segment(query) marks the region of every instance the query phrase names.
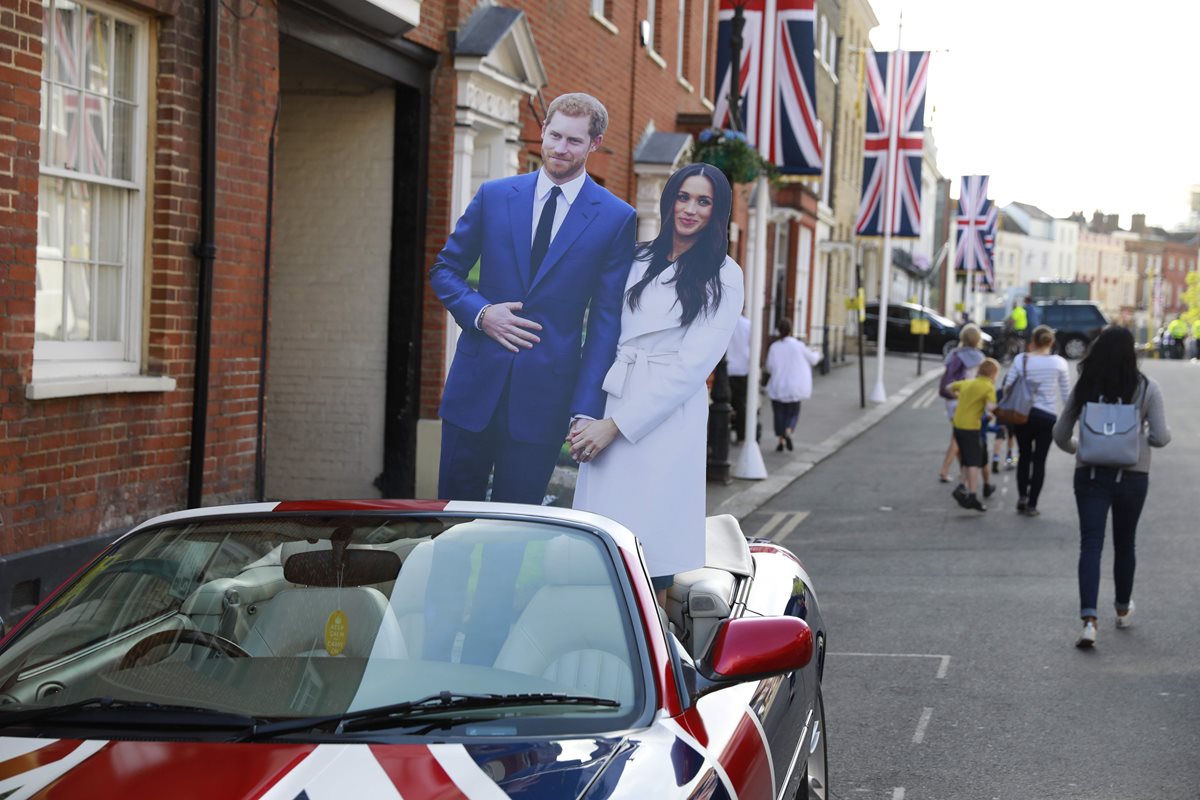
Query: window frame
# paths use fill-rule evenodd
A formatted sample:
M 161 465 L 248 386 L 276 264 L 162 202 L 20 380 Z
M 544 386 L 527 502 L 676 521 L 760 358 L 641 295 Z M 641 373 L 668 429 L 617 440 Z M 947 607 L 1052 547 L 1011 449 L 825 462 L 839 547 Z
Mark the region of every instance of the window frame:
M 85 21 L 87 11 L 130 25 L 134 31 L 132 78 L 134 111 L 131 124 L 130 180 L 100 176 L 45 164 L 46 153 L 40 153 L 38 162 L 39 192 L 43 177 L 100 188 L 107 187 L 125 191 L 125 224 L 121 234 L 126 240 L 119 297 L 118 341 L 76 341 L 34 340 L 32 378 L 33 382 L 104 376 L 135 376 L 140 374 L 143 350 L 143 305 L 145 296 L 146 252 L 146 222 L 148 185 L 150 86 L 150 48 L 151 22 L 149 17 L 101 0 L 72 0 Z M 54 2 L 44 5 L 43 34 L 43 59 L 56 58 L 47 26 L 53 24 Z M 50 92 L 40 91 L 43 116 L 49 112 Z M 44 71 L 40 79 L 47 88 L 59 83 L 48 79 Z M 93 221 L 93 232 L 97 234 L 98 222 Z M 94 265 L 97 259 L 93 253 L 89 261 Z M 103 96 L 111 102 L 112 91 Z M 39 207 L 39 250 L 41 212 Z

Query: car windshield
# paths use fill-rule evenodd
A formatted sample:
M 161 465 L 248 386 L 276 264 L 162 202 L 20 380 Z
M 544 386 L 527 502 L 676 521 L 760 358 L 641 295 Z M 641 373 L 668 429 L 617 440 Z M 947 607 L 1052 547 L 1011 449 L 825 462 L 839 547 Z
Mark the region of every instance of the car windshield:
M 619 727 L 636 719 L 644 700 L 643 676 L 629 604 L 606 539 L 594 532 L 542 521 L 431 516 L 365 516 L 360 513 L 339 515 L 284 514 L 201 519 L 147 529 L 127 537 L 87 569 L 0 651 L 0 712 L 54 706 L 100 697 L 238 713 L 271 720 L 341 714 L 419 700 L 438 693 L 504 695 L 510 704 L 495 712 L 473 707 L 467 717 L 521 731 L 592 731 Z M 513 707 L 511 695 L 542 695 L 542 702 Z M 571 703 L 546 701 L 546 694 L 576 697 Z M 617 702 L 580 703 L 580 696 Z

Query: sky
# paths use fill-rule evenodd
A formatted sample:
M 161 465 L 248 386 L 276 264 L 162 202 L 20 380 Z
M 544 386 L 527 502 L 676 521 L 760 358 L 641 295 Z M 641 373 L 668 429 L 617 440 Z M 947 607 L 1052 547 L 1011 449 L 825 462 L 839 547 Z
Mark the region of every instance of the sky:
M 1190 0 L 1007 0 L 869 0 L 880 23 L 870 36 L 877 51 L 896 48 L 898 21 L 903 10 L 902 48 L 932 51 L 925 120 L 934 130 L 940 172 L 952 180 L 956 197 L 960 175 L 990 174 L 990 196 L 1002 206 L 1013 200 L 1032 204 L 1059 218 L 1080 210 L 1089 220 L 1096 209 L 1120 216 L 1121 227 L 1128 228 L 1133 213 L 1146 213 L 1149 224 L 1172 228 L 1188 219 L 1190 187 L 1200 183 L 1200 3 Z

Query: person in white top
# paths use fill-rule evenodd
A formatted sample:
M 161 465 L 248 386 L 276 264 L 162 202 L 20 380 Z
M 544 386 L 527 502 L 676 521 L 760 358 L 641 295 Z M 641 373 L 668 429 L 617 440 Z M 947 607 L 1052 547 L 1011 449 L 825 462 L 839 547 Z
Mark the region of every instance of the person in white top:
M 1060 409 L 1070 394 L 1068 366 L 1062 357 L 1052 352 L 1055 342 L 1054 330 L 1047 326 L 1040 325 L 1034 329 L 1027 352 L 1016 357 L 1005 378 L 1003 386 L 1004 392 L 1013 386 L 1019 376 L 1023 375 L 1035 389 L 1033 406 L 1026 424 L 1011 426 L 1019 447 L 1017 470 L 1018 500 L 1016 512 L 1030 516 L 1038 516 L 1037 504 L 1044 483 L 1046 459 L 1053 440 L 1053 430 Z
M 810 398 L 812 393 L 812 368 L 822 360 L 822 353 L 810 348 L 802 341 L 792 336 L 792 322 L 787 319 L 782 319 L 776 324 L 780 337 L 769 347 L 766 366 L 769 377 L 766 389 L 773 406 L 775 435 L 778 439 L 776 451 L 793 450 L 792 436 L 798 423 L 802 401 Z
M 628 527 L 638 538 L 661 606 L 676 574 L 705 566 L 706 458 L 709 396 L 706 381 L 727 349 L 744 303 L 743 273 L 738 264 L 727 256 L 727 234 L 732 192 L 726 177 L 711 165 L 696 163 L 683 167 L 668 179 L 660 204 L 662 228 L 655 240 L 638 244 L 627 281 L 616 357 L 602 384 L 607 397 L 603 419 L 583 424 L 569 439 L 571 454 L 580 465 L 573 507 L 602 514 Z
M 744 422 L 746 414 L 750 348 L 751 321 L 743 314 L 738 319 L 726 356 L 727 373 L 729 380 L 733 413 L 730 422 L 739 442 L 744 441 L 745 426 Z

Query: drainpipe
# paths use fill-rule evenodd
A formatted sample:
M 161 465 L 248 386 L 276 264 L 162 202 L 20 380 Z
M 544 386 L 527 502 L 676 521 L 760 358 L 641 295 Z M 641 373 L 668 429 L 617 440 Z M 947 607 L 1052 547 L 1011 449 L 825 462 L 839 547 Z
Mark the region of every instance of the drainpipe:
M 215 230 L 216 194 L 216 151 L 217 91 L 219 35 L 219 0 L 205 0 L 204 63 L 201 154 L 200 172 L 202 176 L 200 238 L 192 250 L 199 260 L 199 294 L 197 312 L 195 367 L 192 425 L 188 478 L 188 508 L 197 508 L 202 504 L 209 387 L 213 290 L 213 269 L 216 256 Z
M 265 498 L 265 413 L 270 299 L 270 278 L 273 232 L 273 202 L 277 130 L 281 107 L 277 104 L 268 144 L 268 165 L 264 262 L 262 314 L 261 325 L 258 403 L 256 438 L 255 496 L 260 501 Z

